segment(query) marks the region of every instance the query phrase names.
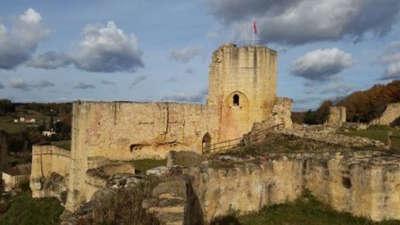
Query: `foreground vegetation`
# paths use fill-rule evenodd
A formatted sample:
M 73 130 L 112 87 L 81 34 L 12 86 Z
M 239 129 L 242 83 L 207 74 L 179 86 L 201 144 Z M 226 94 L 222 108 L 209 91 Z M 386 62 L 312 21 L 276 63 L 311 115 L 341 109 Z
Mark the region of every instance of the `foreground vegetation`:
M 230 216 L 218 219 L 211 224 L 216 225 L 399 225 L 400 221 L 395 221 L 373 222 L 364 218 L 355 217 L 348 213 L 341 213 L 334 210 L 328 206 L 321 203 L 314 198 L 310 194 L 292 203 L 271 206 L 263 208 L 260 212 L 243 216 L 235 216 L 235 212 Z
M 28 191 L 11 198 L 8 208 L 3 215 L 0 215 L 0 225 L 55 225 L 59 224 L 59 217 L 63 211 L 63 208 L 56 199 L 51 198 L 39 199 L 33 199 Z

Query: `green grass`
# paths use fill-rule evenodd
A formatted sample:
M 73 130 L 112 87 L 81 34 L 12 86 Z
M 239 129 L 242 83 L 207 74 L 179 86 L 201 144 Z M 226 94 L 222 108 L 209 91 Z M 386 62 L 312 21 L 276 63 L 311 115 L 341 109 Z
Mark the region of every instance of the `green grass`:
M 60 148 L 62 148 L 66 150 L 71 150 L 71 140 L 62 140 L 64 141 L 59 141 L 51 142 L 51 144 Z
M 7 133 L 14 134 L 22 132 L 27 126 L 27 124 L 21 123 L 14 123 L 14 118 L 10 116 L 0 116 L 0 130 L 3 130 L 7 132 Z
M 150 169 L 160 166 L 166 166 L 166 160 L 147 159 L 146 159 L 142 159 L 138 160 L 135 160 L 134 159 L 133 164 L 136 170 L 140 172 L 144 172 Z
M 307 196 L 292 203 L 277 205 L 263 208 L 260 212 L 243 216 L 235 216 L 233 215 L 218 219 L 211 224 L 216 225 L 399 225 L 400 221 L 387 221 L 376 223 L 364 218 L 355 217 L 348 213 L 344 213 L 338 212 L 327 206 L 321 203 L 311 196 Z
M 59 217 L 63 211 L 63 208 L 56 199 L 49 198 L 41 199 L 32 199 L 29 192 L 25 192 L 14 197 L 11 201 L 10 206 L 6 212 L 0 217 L 0 225 L 55 225 L 59 224 Z
M 392 141 L 392 147 L 397 150 L 400 150 L 400 130 L 391 127 L 385 126 L 372 126 L 365 130 L 353 130 L 343 131 L 339 133 L 351 136 L 357 136 L 364 137 L 381 141 L 384 143 L 388 142 L 387 141 L 388 132 L 390 132 L 391 131 L 393 136 L 396 136 L 391 139 Z

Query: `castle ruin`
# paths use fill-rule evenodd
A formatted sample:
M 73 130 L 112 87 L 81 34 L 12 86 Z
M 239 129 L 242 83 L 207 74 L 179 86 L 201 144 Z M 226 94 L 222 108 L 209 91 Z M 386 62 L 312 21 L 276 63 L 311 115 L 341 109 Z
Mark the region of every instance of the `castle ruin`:
M 153 102 L 149 103 L 135 102 L 97 102 L 77 101 L 73 105 L 72 140 L 71 152 L 68 156 L 62 151 L 47 147 L 36 146 L 33 152 L 31 186 L 34 196 L 44 196 L 39 178 L 49 176 L 53 172 L 66 176 L 66 180 L 68 192 L 66 206 L 67 210 L 74 211 L 81 203 L 89 200 L 99 185 L 88 177 L 87 172 L 91 169 L 99 167 L 113 161 L 126 161 L 149 158 L 165 158 L 169 151 L 191 151 L 201 154 L 206 154 L 216 150 L 212 147 L 217 143 L 240 138 L 251 130 L 254 124 L 272 120 L 285 126 L 291 126 L 290 113 L 292 100 L 276 97 L 277 63 L 277 52 L 264 46 L 245 46 L 239 47 L 232 44 L 226 44 L 217 49 L 213 54 L 209 70 L 209 91 L 206 104 L 189 104 L 165 102 Z M 57 160 L 67 159 L 68 166 L 64 163 L 57 163 Z M 41 172 L 46 167 L 46 175 Z M 44 158 L 52 163 L 46 163 Z

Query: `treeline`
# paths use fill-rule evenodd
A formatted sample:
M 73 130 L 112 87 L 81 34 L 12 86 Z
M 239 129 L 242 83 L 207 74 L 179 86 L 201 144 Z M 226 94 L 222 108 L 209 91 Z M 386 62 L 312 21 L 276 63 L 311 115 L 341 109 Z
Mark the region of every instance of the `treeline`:
M 347 113 L 347 120 L 350 122 L 369 122 L 375 118 L 379 117 L 384 111 L 387 105 L 390 103 L 400 102 L 400 80 L 397 80 L 385 85 L 376 85 L 369 89 L 364 91 L 358 91 L 351 94 L 334 104 L 330 101 L 324 101 L 317 110 L 310 110 L 306 112 L 296 112 L 292 113 L 292 120 L 297 123 L 316 124 L 321 124 L 325 122 L 329 114 L 329 107 L 333 105 L 346 107 Z M 395 123 L 399 123 L 398 119 Z

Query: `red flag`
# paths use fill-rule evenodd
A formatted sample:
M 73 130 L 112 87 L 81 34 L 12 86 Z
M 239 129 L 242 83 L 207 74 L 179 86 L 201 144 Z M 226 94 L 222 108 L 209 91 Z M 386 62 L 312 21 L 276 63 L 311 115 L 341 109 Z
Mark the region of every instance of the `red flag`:
M 253 32 L 256 34 L 258 34 L 257 28 L 256 21 L 253 21 Z

